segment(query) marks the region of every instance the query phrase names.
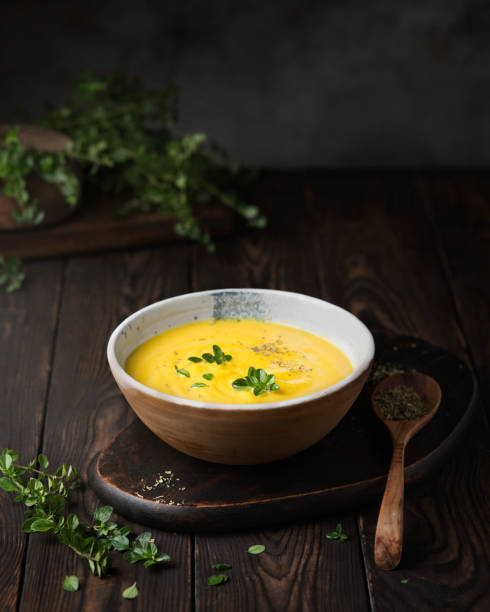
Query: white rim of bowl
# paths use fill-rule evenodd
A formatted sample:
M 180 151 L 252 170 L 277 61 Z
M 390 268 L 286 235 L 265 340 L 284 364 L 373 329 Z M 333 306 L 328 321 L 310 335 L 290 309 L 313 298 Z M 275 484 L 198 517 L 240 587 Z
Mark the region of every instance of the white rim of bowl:
M 324 300 L 300 293 L 287 291 L 268 289 L 240 288 L 225 288 L 186 293 L 152 303 L 142 308 L 125 318 L 114 330 L 109 339 L 107 347 L 107 356 L 110 368 L 113 373 L 117 370 L 119 378 L 126 383 L 125 387 L 132 387 L 157 399 L 161 399 L 178 405 L 209 409 L 232 410 L 246 409 L 250 410 L 279 409 L 309 402 L 334 393 L 362 375 L 373 360 L 375 347 L 374 339 L 368 327 L 357 317 L 345 309 Z M 332 309 L 340 311 L 355 321 L 366 336 L 368 344 L 368 353 L 353 372 L 337 383 L 314 393 L 286 400 L 253 404 L 230 404 L 198 401 L 179 397 L 163 393 L 141 383 L 129 375 L 121 365 L 115 354 L 115 344 L 120 332 L 128 325 L 142 314 L 157 308 L 163 303 L 178 302 L 192 297 L 213 295 L 228 292 L 242 293 L 249 292 L 284 296 L 288 295 L 298 297 L 306 302 L 316 302 L 323 305 L 327 305 Z

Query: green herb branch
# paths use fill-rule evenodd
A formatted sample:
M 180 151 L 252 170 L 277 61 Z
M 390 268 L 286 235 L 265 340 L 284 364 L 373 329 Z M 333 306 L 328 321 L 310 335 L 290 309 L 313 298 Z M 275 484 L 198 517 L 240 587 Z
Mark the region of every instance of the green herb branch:
M 91 523 L 81 522 L 76 514 L 66 512 L 70 498 L 70 493 L 80 485 L 77 469 L 63 464 L 52 473 L 46 471 L 49 465 L 47 457 L 41 454 L 26 466 L 17 464 L 18 455 L 14 450 L 4 449 L 0 457 L 0 470 L 3 475 L 0 479 L 0 487 L 9 492 L 16 493 L 14 501 L 25 503 L 27 517 L 22 526 L 23 533 L 47 532 L 56 535 L 59 541 L 69 547 L 78 556 L 85 560 L 93 574 L 102 577 L 109 572 L 112 552 L 120 552 L 128 562 L 133 563 L 141 561 L 146 568 L 157 563 L 170 561 L 170 556 L 159 552 L 149 532 L 142 533 L 130 541 L 131 528 L 126 526 L 121 527 L 111 520 L 113 509 L 109 506 L 100 507 L 94 513 Z
M 223 156 L 203 147 L 206 136 L 199 132 L 178 137 L 172 132 L 177 116 L 177 98 L 175 88 L 151 89 L 144 87 L 139 79 L 120 74 L 113 74 L 100 78 L 88 72 L 79 79 L 74 97 L 66 104 L 52 111 L 43 121 L 46 126 L 66 133 L 73 141 L 71 155 L 81 162 L 93 177 L 103 172 L 103 186 L 113 192 L 130 194 L 120 210 L 120 214 L 153 211 L 176 217 L 175 232 L 202 243 L 210 252 L 215 248 L 209 234 L 201 227 L 196 217 L 196 210 L 213 200 L 233 209 L 255 227 L 265 227 L 266 220 L 257 207 L 242 201 L 234 189 L 242 177 L 238 164 L 226 164 Z

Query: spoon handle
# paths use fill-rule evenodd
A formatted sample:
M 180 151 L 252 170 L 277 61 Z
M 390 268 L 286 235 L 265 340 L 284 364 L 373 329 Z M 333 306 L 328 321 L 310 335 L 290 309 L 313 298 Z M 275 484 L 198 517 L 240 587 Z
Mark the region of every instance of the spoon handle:
M 395 440 L 393 448 L 393 455 L 378 519 L 375 538 L 375 563 L 381 570 L 392 570 L 399 564 L 402 552 L 403 532 L 404 479 L 404 456 L 406 440 Z

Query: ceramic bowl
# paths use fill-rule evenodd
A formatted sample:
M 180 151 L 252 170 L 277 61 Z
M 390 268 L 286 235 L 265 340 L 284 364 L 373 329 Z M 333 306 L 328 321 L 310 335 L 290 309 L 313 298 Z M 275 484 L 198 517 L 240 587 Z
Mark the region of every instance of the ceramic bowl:
M 273 461 L 293 455 L 311 446 L 330 432 L 345 415 L 357 397 L 369 374 L 374 354 L 374 340 L 366 326 L 351 313 L 333 304 L 301 294 L 274 290 L 250 289 L 222 289 L 186 294 L 151 304 L 128 317 L 116 328 L 109 339 L 107 351 L 110 368 L 121 391 L 139 418 L 160 438 L 179 451 L 203 460 L 225 464 L 255 464 Z M 153 336 L 171 328 L 197 320 L 213 318 L 258 318 L 293 326 L 323 337 L 339 347 L 349 358 L 353 366 L 353 372 L 339 383 L 318 392 L 289 400 L 255 404 L 219 404 L 175 397 L 152 389 L 140 383 L 125 372 L 124 365 L 127 358 L 136 347 Z

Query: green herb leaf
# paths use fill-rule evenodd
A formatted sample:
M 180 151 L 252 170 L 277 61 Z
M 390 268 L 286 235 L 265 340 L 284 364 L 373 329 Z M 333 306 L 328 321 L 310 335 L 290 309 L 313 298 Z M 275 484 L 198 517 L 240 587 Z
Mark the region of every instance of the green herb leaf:
M 238 379 L 237 379 L 232 382 L 232 386 L 235 390 L 244 391 L 248 391 L 252 389 L 253 387 L 251 386 L 246 378 L 240 378 Z
M 407 584 L 409 582 L 408 578 L 405 578 L 400 580 L 401 584 Z
M 174 365 L 175 371 L 179 374 L 189 378 L 190 377 L 190 373 L 186 369 L 182 368 L 178 368 L 177 365 Z
M 42 518 L 37 518 L 32 522 L 30 526 L 31 532 L 45 532 L 53 529 L 56 525 L 53 520 Z
M 206 362 L 210 363 L 214 363 L 215 361 L 215 357 L 210 353 L 204 353 L 203 355 L 202 353 L 202 357 Z
M 126 551 L 129 547 L 129 540 L 126 536 L 122 535 L 117 535 L 112 538 L 111 541 L 113 548 L 118 551 Z
M 49 467 L 49 462 L 47 458 L 44 454 L 39 454 L 38 458 L 39 464 L 43 469 L 47 469 L 48 465 Z
M 198 363 L 203 361 L 202 360 L 201 358 L 192 356 L 193 357 L 188 357 L 188 360 L 194 363 Z
M 258 555 L 262 553 L 266 550 L 265 546 L 260 544 L 256 544 L 258 545 L 253 545 L 248 548 L 248 553 L 255 555 Z
M 122 593 L 122 597 L 126 599 L 134 599 L 138 597 L 139 593 L 136 583 L 135 581 L 131 586 L 125 589 Z
M 209 381 L 210 381 L 214 379 L 214 375 L 211 373 L 206 373 L 202 375 L 203 378 Z
M 102 506 L 97 509 L 94 513 L 94 519 L 103 523 L 107 522 L 111 516 L 113 512 L 113 508 L 110 506 Z
M 275 391 L 279 390 L 279 386 L 275 382 L 275 376 L 272 374 L 268 374 L 262 369 L 255 369 L 252 365 L 248 370 L 247 377 L 235 379 L 232 383 L 232 387 L 236 390 L 241 391 L 249 391 L 253 390 L 254 395 L 257 396 L 261 395 L 266 392 Z
M 208 586 L 214 586 L 225 583 L 229 580 L 229 576 L 226 574 L 216 574 L 208 577 L 207 582 Z
M 217 564 L 212 564 L 212 569 L 216 571 L 220 571 L 224 570 L 231 569 L 232 566 L 230 564 L 226 563 L 215 563 Z
M 196 382 L 191 385 L 191 388 L 197 388 L 208 387 L 208 385 L 204 383 L 200 382 Z
M 63 589 L 67 591 L 72 592 L 78 591 L 79 587 L 79 580 L 77 576 L 73 575 L 69 576 L 66 576 L 63 582 Z
M 0 480 L 0 487 L 6 491 L 10 492 L 12 491 L 16 491 L 17 489 L 16 487 L 11 481 L 8 477 L 1 477 Z

